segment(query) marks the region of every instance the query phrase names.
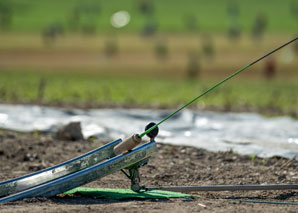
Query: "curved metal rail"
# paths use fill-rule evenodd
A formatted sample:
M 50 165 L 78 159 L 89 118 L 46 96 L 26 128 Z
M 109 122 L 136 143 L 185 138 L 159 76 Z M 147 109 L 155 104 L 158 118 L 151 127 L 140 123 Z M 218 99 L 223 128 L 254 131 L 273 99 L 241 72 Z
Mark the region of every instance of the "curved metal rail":
M 56 179 L 40 185 L 0 199 L 0 203 L 8 202 L 25 198 L 36 197 L 48 197 L 53 196 L 57 194 L 62 193 L 74 188 L 85 184 L 113 173 L 119 170 L 124 169 L 150 157 L 156 150 L 156 143 L 153 141 L 140 146 L 125 154 L 119 155 L 90 167 L 62 177 Z
M 24 176 L 9 180 L 8 181 L 0 182 L 0 197 L 19 192 L 30 188 L 50 181 L 92 166 L 102 161 L 110 158 L 114 156 L 113 148 L 119 143 L 121 142 L 121 139 L 118 139 L 103 146 L 99 148 L 93 150 L 89 152 L 65 162 L 56 165 Z
M 192 186 L 170 186 L 166 187 L 148 188 L 150 190 L 157 190 L 155 189 L 162 190 L 180 192 L 204 191 L 237 191 L 246 190 L 244 191 L 251 190 L 285 190 L 298 189 L 298 184 L 263 184 L 265 185 L 259 184 L 253 184 L 249 185 L 212 185 Z

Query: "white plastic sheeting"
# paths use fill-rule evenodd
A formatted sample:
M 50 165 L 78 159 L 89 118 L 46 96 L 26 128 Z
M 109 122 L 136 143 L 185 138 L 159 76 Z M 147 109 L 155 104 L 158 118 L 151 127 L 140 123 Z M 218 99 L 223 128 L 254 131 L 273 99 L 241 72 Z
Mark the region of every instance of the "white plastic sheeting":
M 184 110 L 160 126 L 160 131 L 157 138 L 157 142 L 179 145 L 184 145 L 207 149 L 210 151 L 221 151 L 232 150 L 241 154 L 252 154 L 263 157 L 268 157 L 276 155 L 290 158 L 298 155 L 298 120 L 287 117 L 279 117 L 269 118 L 253 113 L 230 113 L 204 112 L 188 110 Z M 25 132 L 37 130 L 52 132 L 61 126 L 73 121 L 80 121 L 84 137 L 95 136 L 103 140 L 122 138 L 135 133 L 142 133 L 145 125 L 152 121 L 156 123 L 173 111 L 171 110 L 154 110 L 132 109 L 103 109 L 81 110 L 70 110 L 59 108 L 24 105 L 10 105 L 2 104 L 0 107 L 0 128 L 15 130 Z

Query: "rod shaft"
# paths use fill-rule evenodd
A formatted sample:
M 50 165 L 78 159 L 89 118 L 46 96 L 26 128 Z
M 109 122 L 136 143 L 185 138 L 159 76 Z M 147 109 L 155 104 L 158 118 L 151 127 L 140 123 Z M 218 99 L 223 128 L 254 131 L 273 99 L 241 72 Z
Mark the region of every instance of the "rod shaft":
M 258 190 L 281 190 L 298 189 L 298 184 L 268 184 L 264 185 L 212 185 L 192 186 L 171 186 L 167 187 L 149 188 L 149 190 L 153 189 L 170 191 L 181 192 L 203 191 L 246 191 L 253 190 L 257 191 Z
M 295 38 L 278 47 L 261 57 L 257 59 L 251 63 L 240 69 L 234 73 L 224 79 L 216 84 L 212 87 L 208 89 L 204 92 L 198 96 L 194 98 L 194 99 L 187 103 L 183 106 L 159 122 L 158 123 L 139 135 L 141 138 L 145 135 L 150 132 L 162 123 L 164 122 L 180 111 L 194 102 L 217 87 L 223 83 L 237 75 L 248 68 L 249 67 L 253 65 L 272 54 L 277 51 L 290 44 L 298 39 L 298 37 Z

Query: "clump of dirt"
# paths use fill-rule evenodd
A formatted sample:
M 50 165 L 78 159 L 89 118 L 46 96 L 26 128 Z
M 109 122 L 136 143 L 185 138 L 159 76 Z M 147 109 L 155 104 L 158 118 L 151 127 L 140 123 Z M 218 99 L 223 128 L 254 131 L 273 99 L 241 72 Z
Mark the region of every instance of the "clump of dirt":
M 294 159 L 288 159 L 280 157 L 262 158 L 254 156 L 242 156 L 232 151 L 215 153 L 196 148 L 158 144 L 158 150 L 150 160 L 148 164 L 140 169 L 142 185 L 151 186 L 200 185 L 231 184 L 271 184 L 282 183 L 293 184 L 298 182 L 298 161 Z M 23 200 L 0 205 L 1 212 L 25 211 L 35 212 L 64 211 L 62 212 L 85 211 L 121 212 L 126 211 L 159 212 L 191 212 L 195 211 L 212 212 L 242 211 L 247 212 L 256 211 L 265 212 L 296 211 L 298 206 L 290 205 L 274 205 L 243 202 L 247 200 L 290 202 L 298 202 L 298 190 L 283 190 L 281 191 L 248 191 L 226 192 L 196 192 L 191 194 L 202 196 L 191 200 L 180 199 L 158 200 L 137 200 L 131 199 L 123 201 L 85 197 L 74 195 L 60 195 L 50 198 L 36 198 Z M 70 159 L 103 145 L 108 141 L 66 141 L 56 140 L 52 135 L 36 132 L 27 134 L 1 130 L 0 135 L 0 182 L 45 168 Z M 93 187 L 130 188 L 130 182 L 120 171 L 114 174 L 88 184 L 87 186 Z

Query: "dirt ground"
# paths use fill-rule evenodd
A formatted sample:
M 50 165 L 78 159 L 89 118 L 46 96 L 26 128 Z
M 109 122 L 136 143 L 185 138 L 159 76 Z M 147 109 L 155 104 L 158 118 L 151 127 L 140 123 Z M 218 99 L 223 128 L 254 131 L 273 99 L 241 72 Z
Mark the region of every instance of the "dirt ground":
M 214 153 L 194 148 L 159 144 L 157 153 L 150 159 L 149 164 L 141 169 L 141 182 L 147 186 L 194 185 L 223 184 L 258 184 L 265 183 L 269 184 L 280 183 L 298 183 L 298 160 L 275 157 L 263 159 L 253 156 L 241 156 L 231 151 Z M 120 212 L 238 212 L 298 212 L 298 205 L 254 203 L 245 202 L 245 200 L 288 202 L 298 202 L 298 190 L 284 190 L 281 191 L 198 192 L 190 194 L 199 195 L 200 198 L 187 199 L 183 198 L 159 199 L 152 199 L 142 200 L 138 199 L 118 200 L 66 195 L 59 195 L 49 198 L 35 198 L 12 202 L 0 205 L 0 212 Z M 53 139 L 52 135 L 35 132 L 26 134 L 0 130 L 0 181 L 16 177 L 54 165 L 77 156 L 104 144 L 102 141 L 61 141 Z M 116 173 L 86 185 L 92 187 L 128 188 L 130 185 L 129 181 L 121 172 Z

